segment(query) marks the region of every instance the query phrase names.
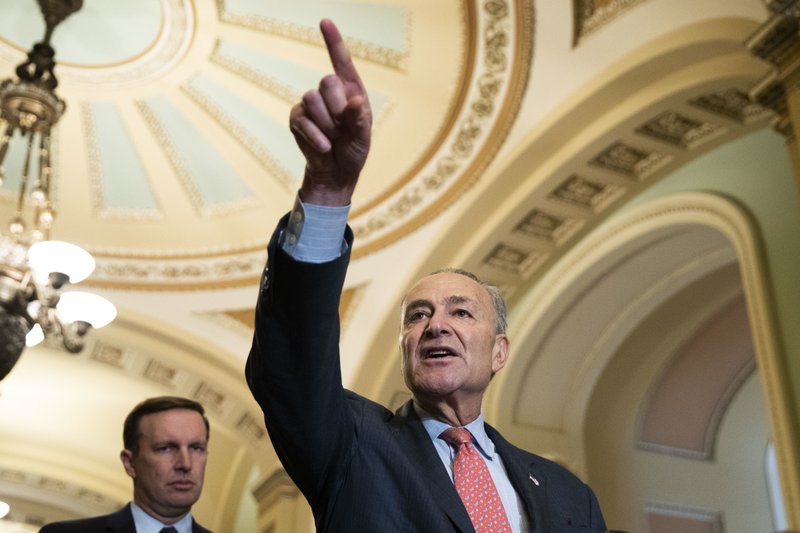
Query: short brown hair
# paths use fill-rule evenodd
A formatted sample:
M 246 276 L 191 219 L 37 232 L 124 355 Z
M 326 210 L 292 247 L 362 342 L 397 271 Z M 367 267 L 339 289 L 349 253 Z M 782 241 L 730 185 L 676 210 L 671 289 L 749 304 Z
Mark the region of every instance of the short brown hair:
M 123 440 L 124 448 L 129 450 L 135 454 L 138 454 L 138 444 L 141 434 L 139 424 L 142 417 L 151 414 L 176 409 L 187 409 L 195 411 L 201 415 L 206 428 L 206 438 L 208 439 L 210 435 L 210 426 L 203 407 L 200 403 L 187 398 L 171 396 L 161 396 L 147 399 L 136 405 L 130 413 L 126 417 L 123 428 Z

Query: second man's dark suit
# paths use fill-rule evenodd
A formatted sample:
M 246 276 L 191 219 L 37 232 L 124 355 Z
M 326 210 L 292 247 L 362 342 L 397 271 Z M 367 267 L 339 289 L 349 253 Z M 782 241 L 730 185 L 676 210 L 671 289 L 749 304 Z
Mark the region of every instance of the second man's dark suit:
M 114 513 L 83 519 L 79 519 L 53 523 L 45 526 L 41 529 L 39 533 L 136 533 L 135 525 L 130 505 L 129 503 L 122 508 Z M 193 521 L 193 525 L 192 529 L 193 533 L 211 533 L 211 532 Z
M 254 340 L 246 368 L 247 382 L 263 411 L 270 438 L 284 467 L 311 505 L 319 532 L 474 532 L 465 509 L 429 437 L 410 402 L 395 412 L 343 388 L 340 369 L 338 305 L 350 254 L 324 264 L 295 262 L 279 247 L 277 230 L 269 246 L 269 260 L 257 303 Z M 512 484 L 524 503 L 531 530 L 540 533 L 606 530 L 596 498 L 590 488 L 561 466 L 512 446 L 495 430 L 487 425 L 487 431 L 504 463 Z M 347 230 L 348 250 L 352 242 L 352 234 Z

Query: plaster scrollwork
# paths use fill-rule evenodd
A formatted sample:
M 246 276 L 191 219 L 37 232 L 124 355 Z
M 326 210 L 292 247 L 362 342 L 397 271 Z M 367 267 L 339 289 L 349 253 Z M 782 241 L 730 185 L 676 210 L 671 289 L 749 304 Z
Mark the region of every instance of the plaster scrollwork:
M 504 137 L 504 132 L 492 132 L 493 127 L 509 128 L 513 118 L 505 124 L 498 118 L 503 111 L 518 104 L 503 98 L 512 93 L 515 68 L 523 63 L 515 54 L 514 46 L 521 37 L 515 34 L 517 20 L 525 17 L 521 3 L 502 0 L 487 0 L 480 5 L 478 19 L 479 28 L 476 46 L 480 59 L 475 66 L 477 72 L 472 81 L 468 98 L 447 145 L 416 178 L 383 205 L 355 218 L 352 222 L 353 230 L 360 242 L 362 251 L 381 246 L 380 241 L 388 233 L 413 217 L 426 217 L 426 211 L 431 205 L 451 202 L 465 186 L 477 180 L 475 165 L 479 157 L 484 165 L 491 159 L 492 151 L 491 145 Z M 522 77 L 524 84 L 527 79 L 527 71 Z
M 179 259 L 171 258 L 154 258 L 146 260 L 131 258 L 100 257 L 97 261 L 97 265 L 90 284 L 101 286 L 112 284 L 116 286 L 130 284 L 140 288 L 149 286 L 154 287 L 179 284 L 188 288 L 201 286 L 213 288 L 253 283 L 260 275 L 266 260 L 266 252 L 261 250 L 208 257 L 192 257 Z

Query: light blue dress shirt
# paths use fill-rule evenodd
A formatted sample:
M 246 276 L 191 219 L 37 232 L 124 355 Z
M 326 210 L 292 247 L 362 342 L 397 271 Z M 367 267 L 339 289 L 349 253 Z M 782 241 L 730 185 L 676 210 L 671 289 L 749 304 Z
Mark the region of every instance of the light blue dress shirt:
M 281 239 L 281 245 L 285 252 L 298 261 L 310 263 L 321 263 L 333 260 L 342 255 L 348 249 L 344 236 L 350 206 L 334 207 L 303 203 L 298 195 Z
M 496 453 L 494 444 L 485 432 L 483 412 L 478 418 L 464 427 L 473 435 L 473 444 L 485 462 L 496 487 L 513 532 L 522 533 L 529 531 L 527 515 L 524 509 L 524 504 L 511 483 L 501 457 Z M 414 407 L 434 445 L 439 456 L 447 470 L 451 480 L 454 481 L 453 472 L 453 464 L 455 456 L 455 448 L 439 437 L 442 432 L 452 427 L 448 424 L 438 420 L 414 403 Z
M 148 514 L 139 506 L 135 502 L 131 502 L 131 509 L 137 533 L 159 533 L 161 529 L 170 526 L 162 523 Z M 192 533 L 192 514 L 191 511 L 177 522 L 170 525 L 176 529 L 178 533 Z

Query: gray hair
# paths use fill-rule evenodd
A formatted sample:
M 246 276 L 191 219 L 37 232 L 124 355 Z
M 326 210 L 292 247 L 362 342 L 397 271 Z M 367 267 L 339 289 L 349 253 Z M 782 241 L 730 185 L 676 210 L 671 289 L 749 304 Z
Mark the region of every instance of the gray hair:
M 505 301 L 500 290 L 497 286 L 485 282 L 472 272 L 457 268 L 449 267 L 434 271 L 428 275 L 433 275 L 441 273 L 450 273 L 464 276 L 474 281 L 486 290 L 490 297 L 495 313 L 496 329 L 496 333 L 501 334 L 506 333 L 507 325 L 507 309 Z

